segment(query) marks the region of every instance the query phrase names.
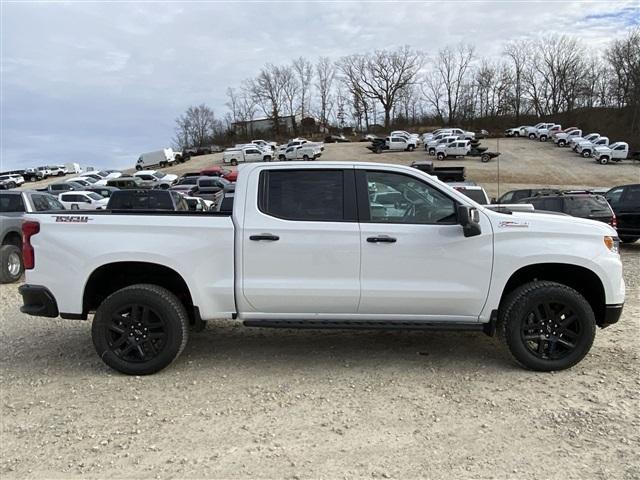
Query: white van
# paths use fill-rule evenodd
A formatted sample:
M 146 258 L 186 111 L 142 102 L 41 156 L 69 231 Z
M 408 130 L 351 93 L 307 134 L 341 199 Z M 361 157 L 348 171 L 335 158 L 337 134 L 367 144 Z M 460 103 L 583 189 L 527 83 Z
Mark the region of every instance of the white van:
M 164 148 L 166 149 L 141 154 L 137 161 L 135 168 L 139 171 L 151 166 L 158 166 L 163 167 L 175 163 L 177 159 L 175 154 L 171 148 Z
M 72 174 L 77 174 L 82 173 L 82 169 L 78 163 L 66 163 L 65 166 L 67 173 Z

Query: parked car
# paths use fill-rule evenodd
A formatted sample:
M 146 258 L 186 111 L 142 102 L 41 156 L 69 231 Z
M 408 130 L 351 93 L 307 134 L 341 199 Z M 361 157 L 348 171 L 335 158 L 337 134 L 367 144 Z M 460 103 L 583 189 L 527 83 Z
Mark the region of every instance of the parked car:
M 473 200 L 477 203 L 481 205 L 490 205 L 490 200 L 486 192 L 483 187 L 472 182 L 453 182 L 448 185 L 462 193 L 469 198 Z
M 70 192 L 64 192 L 58 195 L 58 199 L 66 209 L 75 210 L 104 210 L 109 200 L 94 192 L 86 191 L 72 191 Z
M 114 179 L 107 180 L 106 186 L 111 187 L 117 188 L 121 190 L 126 189 L 132 189 L 151 188 L 145 186 L 143 180 L 137 177 L 126 176 L 122 176 Z
M 80 163 L 71 162 L 69 163 L 65 163 L 64 167 L 67 169 L 67 174 L 71 173 L 75 174 L 82 173 L 82 168 L 80 168 Z
M 44 179 L 44 174 L 40 170 L 33 168 L 28 168 L 21 174 L 25 180 L 26 181 L 32 182 L 39 181 L 43 179 Z
M 615 228 L 616 226 L 616 216 L 604 197 L 600 195 L 586 194 L 558 194 L 554 195 L 545 195 L 523 199 L 517 202 L 532 204 L 536 210 L 559 212 L 576 217 L 584 218 L 603 222 Z
M 326 137 L 325 136 L 324 142 L 327 143 L 347 143 L 352 141 L 350 140 L 343 135 L 330 135 Z
M 551 128 L 556 124 L 552 122 L 550 123 L 546 122 L 543 122 L 539 123 L 534 126 L 526 127 L 525 131 L 529 139 L 533 139 L 537 138 L 538 132 L 538 131 L 543 129 L 549 131 L 547 130 Z
M 43 179 L 44 178 L 49 178 L 47 177 L 51 176 L 51 172 L 48 166 L 39 166 L 41 167 L 37 167 L 37 169 L 40 173 Z
M 619 162 L 626 159 L 632 159 L 629 155 L 629 145 L 625 142 L 616 142 L 607 146 L 602 145 L 595 148 L 593 154 L 596 161 L 601 164 L 604 165 L 610 162 Z
M 317 144 L 302 144 L 304 145 L 293 146 L 286 149 L 283 154 L 279 154 L 279 161 L 287 160 L 291 161 L 295 160 L 312 161 L 318 159 L 322 154 L 321 147 Z
M 168 366 L 179 356 L 188 338 L 190 321 L 199 328 L 208 320 L 225 318 L 251 327 L 451 329 L 495 333 L 497 328 L 516 361 L 534 371 L 557 371 L 575 366 L 590 352 L 598 328 L 617 323 L 626 297 L 615 229 L 603 223 L 562 216 L 517 212 L 507 214 L 491 211 L 428 175 L 408 166 L 343 162 L 317 162 L 287 166 L 277 163 L 257 163 L 245 165 L 236 191 L 240 197 L 231 214 L 206 215 L 178 212 L 89 214 L 82 228 L 64 228 L 59 224 L 74 216 L 27 214 L 23 228 L 25 245 L 36 254 L 25 263 L 26 283 L 18 289 L 23 298 L 22 312 L 31 315 L 93 320 L 91 333 L 97 356 L 111 368 L 129 375 L 151 374 Z M 398 192 L 403 204 L 376 205 L 370 196 L 383 192 Z M 59 251 L 74 252 L 66 257 L 66 269 L 59 268 Z
M 104 198 L 109 198 L 113 192 L 120 190 L 116 187 L 104 185 L 98 185 L 100 186 L 87 187 L 83 190 L 96 193 Z
M 8 174 L 6 175 L 0 175 L 0 188 L 5 189 L 11 189 L 21 185 L 26 182 L 22 175 L 12 174 Z
M 277 146 L 277 142 L 268 142 L 264 140 L 260 139 L 255 139 L 257 140 L 252 140 L 251 143 L 260 146 L 264 149 L 268 149 L 272 151 L 274 151 L 275 150 Z
M 51 165 L 47 166 L 47 168 L 50 172 L 50 176 L 63 176 L 67 174 L 67 170 L 65 166 L 55 165 Z
M 157 210 L 186 211 L 190 209 L 183 195 L 175 191 L 167 190 L 156 190 L 142 189 L 138 190 L 131 189 L 114 192 L 110 197 L 106 208 L 109 210 Z
M 596 141 L 600 137 L 600 133 L 594 132 L 584 136 L 572 137 L 569 139 L 568 146 L 575 152 L 578 144 L 585 141 Z
M 64 181 L 69 182 L 73 182 L 78 183 L 85 186 L 90 186 L 94 184 L 97 180 L 91 176 L 87 176 L 83 175 L 83 176 L 69 178 Z
M 28 190 L 14 190 L 0 193 L 0 283 L 11 283 L 19 280 L 23 272 L 22 226 L 24 214 L 30 212 L 43 212 L 55 210 L 64 210 L 62 204 L 53 196 L 43 192 Z
M 595 149 L 600 146 L 609 146 L 609 138 L 602 136 L 593 141 L 584 140 L 577 143 L 575 149 L 576 152 L 581 155 L 585 158 L 592 156 Z
M 143 181 L 143 186 L 149 186 L 153 188 L 155 187 L 159 188 L 166 189 L 173 185 L 178 180 L 178 176 L 174 174 L 167 174 L 163 172 L 154 170 L 142 170 L 136 172 L 133 176 L 138 178 Z
M 65 191 L 83 190 L 86 188 L 91 188 L 80 184 L 76 182 L 71 181 L 69 182 L 59 182 L 47 185 L 47 186 L 41 189 L 38 189 L 38 191 L 46 192 L 56 196 Z
M 413 139 L 409 139 L 399 136 L 391 137 L 376 139 L 367 148 L 376 153 L 381 153 L 386 150 L 391 151 L 413 151 L 417 146 L 417 142 Z
M 270 148 L 268 152 L 257 145 L 253 145 L 236 148 L 228 149 L 223 152 L 223 163 L 227 163 L 232 165 L 236 165 L 239 163 L 262 161 L 271 161 L 273 157 Z
M 560 194 L 562 190 L 556 189 L 552 189 L 544 188 L 542 189 L 522 189 L 512 190 L 505 193 L 501 196 L 498 199 L 495 203 L 500 204 L 509 204 L 518 203 L 522 200 L 527 199 L 531 197 L 536 197 L 541 195 Z
M 526 134 L 526 126 L 521 126 L 517 127 L 513 127 L 505 130 L 505 133 L 504 131 L 506 137 L 518 137 L 525 136 Z
M 198 176 L 218 176 L 224 178 L 229 181 L 233 183 L 237 180 L 238 170 L 231 170 L 225 167 L 213 166 L 214 167 L 209 167 L 200 171 Z
M 617 218 L 617 229 L 620 240 L 626 243 L 632 243 L 640 239 L 640 184 L 631 184 L 629 185 L 617 186 L 609 190 L 605 195 Z
M 136 170 L 140 171 L 153 166 L 158 166 L 162 168 L 168 165 L 171 165 L 178 161 L 178 158 L 171 148 L 165 148 L 165 149 L 144 153 L 140 155 L 136 163 L 135 168 Z M 179 156 L 180 160 L 183 156 Z
M 199 177 L 197 184 L 197 191 L 194 195 L 214 202 L 217 206 L 225 191 L 230 191 L 235 190 L 235 185 L 221 177 Z
M 553 136 L 554 142 L 558 147 L 562 147 L 567 146 L 571 138 L 576 137 L 582 137 L 582 130 L 578 129 L 568 131 L 559 132 Z

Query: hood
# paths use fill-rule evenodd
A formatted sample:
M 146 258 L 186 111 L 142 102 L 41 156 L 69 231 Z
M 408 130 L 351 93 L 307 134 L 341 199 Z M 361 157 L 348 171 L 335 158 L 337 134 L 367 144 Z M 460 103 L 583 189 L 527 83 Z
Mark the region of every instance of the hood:
M 484 210 L 491 218 L 494 228 L 495 233 L 512 230 L 523 231 L 528 231 L 532 233 L 539 233 L 543 232 L 552 233 L 561 233 L 574 235 L 617 236 L 617 233 L 615 229 L 603 222 L 560 214 L 551 214 L 515 211 L 511 214 L 502 214 L 485 208 Z
M 177 179 L 178 177 L 177 175 L 173 174 L 164 174 L 164 176 L 162 178 L 163 181 L 173 181 Z
M 608 152 L 612 150 L 607 146 L 601 145 L 600 145 L 598 146 L 596 146 L 595 151 L 598 152 Z

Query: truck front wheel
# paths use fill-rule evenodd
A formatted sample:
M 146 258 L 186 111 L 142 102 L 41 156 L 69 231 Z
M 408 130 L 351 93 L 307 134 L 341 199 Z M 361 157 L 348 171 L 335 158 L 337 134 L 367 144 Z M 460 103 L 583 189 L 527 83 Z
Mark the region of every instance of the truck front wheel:
M 582 156 L 585 158 L 589 158 L 591 156 L 591 152 L 588 150 L 583 150 L 582 152 Z
M 415 146 L 411 144 L 411 146 L 410 144 L 407 148 L 407 149 L 410 153 L 411 152 L 415 149 Z
M 538 371 L 556 371 L 569 368 L 581 361 L 591 348 L 595 337 L 596 322 L 592 308 L 583 296 L 575 290 L 565 285 L 548 281 L 534 281 L 521 286 L 509 294 L 500 307 L 499 316 L 500 327 L 508 348 L 515 359 L 526 368 Z
M 188 317 L 185 308 L 175 295 L 163 287 L 150 284 L 136 284 L 119 290 L 107 297 L 97 309 L 92 326 L 92 339 L 98 356 L 110 367 L 122 373 L 132 375 L 145 375 L 157 372 L 168 366 L 178 357 L 185 347 L 188 336 Z
M 436 158 L 439 160 L 444 160 L 445 156 L 444 153 L 438 152 Z
M 608 163 L 609 162 L 609 158 L 605 156 L 601 156 L 603 157 L 600 157 L 599 162 L 602 165 L 604 165 Z

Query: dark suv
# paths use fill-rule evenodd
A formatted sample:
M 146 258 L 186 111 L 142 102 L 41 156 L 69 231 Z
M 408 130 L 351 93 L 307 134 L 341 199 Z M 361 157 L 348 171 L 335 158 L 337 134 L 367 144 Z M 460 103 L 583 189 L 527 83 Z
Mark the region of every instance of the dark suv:
M 611 189 L 604 195 L 611 206 L 617 218 L 617 229 L 621 241 L 627 243 L 632 243 L 640 239 L 640 184 L 633 184 L 629 185 L 618 186 Z
M 605 198 L 601 195 L 587 194 L 559 194 L 555 195 L 547 195 L 528 198 L 519 201 L 516 203 L 523 203 L 532 204 L 536 210 L 564 213 L 572 216 L 600 221 L 608 224 L 615 228 L 616 226 L 616 216 Z
M 521 200 L 542 195 L 559 194 L 561 190 L 553 189 L 521 189 L 517 190 L 511 190 L 500 196 L 496 203 L 501 204 L 505 204 L 522 203 Z

